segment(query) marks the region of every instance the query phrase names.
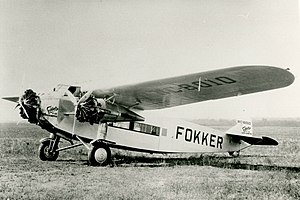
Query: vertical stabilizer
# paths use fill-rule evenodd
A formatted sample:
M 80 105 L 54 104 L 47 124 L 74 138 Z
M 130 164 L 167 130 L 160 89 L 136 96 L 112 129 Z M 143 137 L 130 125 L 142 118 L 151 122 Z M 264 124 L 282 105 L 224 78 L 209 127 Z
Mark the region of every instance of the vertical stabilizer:
M 246 135 L 253 135 L 253 131 L 252 122 L 251 120 L 237 120 L 236 122 L 237 124 L 228 130 L 227 133 L 231 134 Z

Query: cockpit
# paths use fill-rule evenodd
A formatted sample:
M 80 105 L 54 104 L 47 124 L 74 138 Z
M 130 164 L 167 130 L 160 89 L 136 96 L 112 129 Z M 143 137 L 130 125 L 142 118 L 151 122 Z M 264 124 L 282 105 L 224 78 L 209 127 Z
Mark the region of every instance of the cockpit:
M 81 91 L 81 87 L 79 86 L 72 86 L 63 84 L 62 84 L 57 85 L 53 90 L 54 92 L 63 93 L 67 90 L 68 90 L 76 97 L 81 97 L 82 93 Z M 66 95 L 65 93 L 64 95 Z

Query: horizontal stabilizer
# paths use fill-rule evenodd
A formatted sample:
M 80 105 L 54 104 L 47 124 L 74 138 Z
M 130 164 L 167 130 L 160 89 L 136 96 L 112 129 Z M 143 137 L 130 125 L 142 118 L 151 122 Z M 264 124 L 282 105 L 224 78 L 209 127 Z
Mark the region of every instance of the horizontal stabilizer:
M 10 101 L 17 103 L 18 103 L 19 99 L 19 97 L 2 97 L 2 99 Z
M 235 134 L 228 134 L 228 133 L 226 134 L 234 139 L 243 140 L 243 141 L 248 143 L 252 145 L 270 145 L 274 146 L 278 145 L 278 142 L 275 140 L 269 137 L 261 136 L 263 137 L 257 137 L 249 135 L 250 136 Z

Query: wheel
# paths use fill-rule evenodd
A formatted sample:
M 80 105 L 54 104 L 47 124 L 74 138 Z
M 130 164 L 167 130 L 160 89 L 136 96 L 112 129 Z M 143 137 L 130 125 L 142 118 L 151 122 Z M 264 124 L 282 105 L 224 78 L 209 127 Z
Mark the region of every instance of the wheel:
M 50 140 L 49 140 L 42 142 L 39 147 L 39 158 L 43 161 L 54 161 L 58 158 L 59 152 L 57 151 L 54 152 L 50 152 L 50 142 L 51 144 Z
M 88 156 L 88 160 L 90 165 L 93 166 L 105 166 L 109 164 L 111 160 L 111 152 L 109 147 L 105 144 L 97 144 L 97 146 L 93 146 L 91 150 L 89 151 Z

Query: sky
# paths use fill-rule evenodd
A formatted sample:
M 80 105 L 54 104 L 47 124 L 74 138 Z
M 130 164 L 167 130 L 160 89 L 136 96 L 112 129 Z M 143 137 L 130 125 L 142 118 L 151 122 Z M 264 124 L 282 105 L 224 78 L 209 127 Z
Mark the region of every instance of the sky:
M 274 118 L 300 117 L 300 52 L 300 27 L 299 2 L 295 0 L 286 1 L 282 0 L 191 0 L 187 1 L 179 0 L 154 1 L 138 0 L 130 0 L 126 1 L 116 0 L 34 1 L 1 0 L 0 7 L 0 96 L 21 95 L 26 88 L 31 88 L 38 92 L 49 91 L 59 83 L 74 84 L 91 84 L 97 88 L 133 83 L 235 66 L 250 65 L 268 65 L 291 69 L 296 78 L 294 84 L 286 88 L 254 94 L 187 105 L 165 110 L 164 113 L 172 117 L 191 118 L 210 118 L 214 119 L 225 118 L 234 119 L 243 114 L 253 118 Z M 18 110 L 14 110 L 14 104 L 0 99 L 0 121 L 19 121 Z

